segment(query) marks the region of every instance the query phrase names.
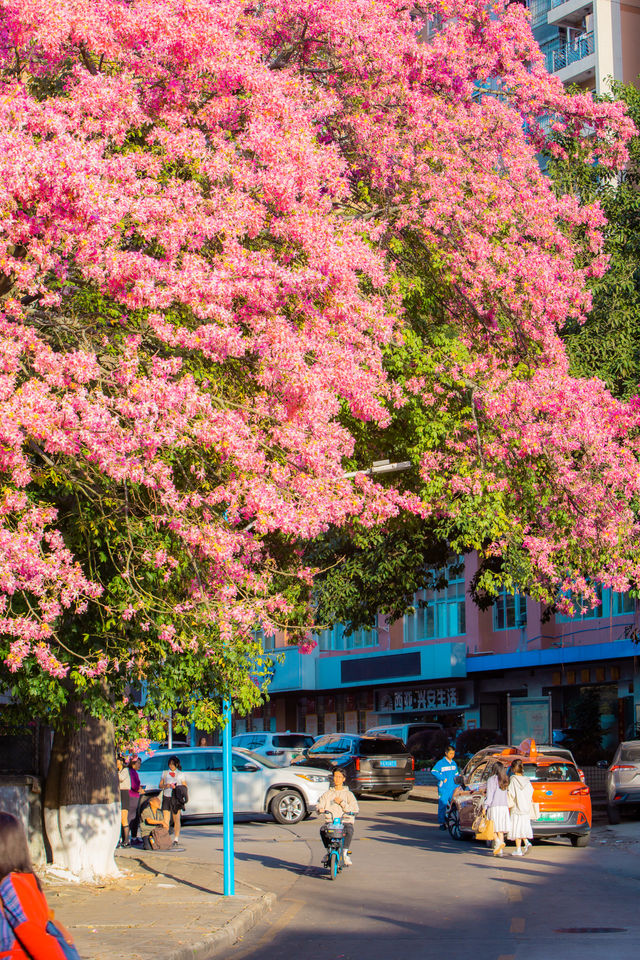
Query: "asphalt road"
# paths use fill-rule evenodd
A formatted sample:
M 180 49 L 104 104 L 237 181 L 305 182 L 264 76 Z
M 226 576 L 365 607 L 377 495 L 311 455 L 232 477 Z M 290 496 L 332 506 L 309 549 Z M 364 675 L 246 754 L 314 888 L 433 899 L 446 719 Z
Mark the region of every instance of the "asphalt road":
M 389 960 L 555 960 L 636 959 L 640 929 L 640 828 L 634 824 L 622 840 L 603 824 L 594 829 L 591 847 L 576 850 L 565 840 L 538 842 L 526 858 L 493 858 L 484 844 L 454 841 L 436 828 L 434 807 L 415 801 L 368 800 L 362 802 L 353 849 L 353 865 L 332 882 L 320 862 L 323 852 L 318 836 L 319 821 L 313 818 L 289 829 L 267 822 L 239 823 L 236 827 L 237 876 L 244 882 L 277 892 L 279 900 L 273 911 L 245 938 L 224 955 L 224 960 Z M 186 827 L 184 841 L 221 849 L 221 828 L 217 825 Z

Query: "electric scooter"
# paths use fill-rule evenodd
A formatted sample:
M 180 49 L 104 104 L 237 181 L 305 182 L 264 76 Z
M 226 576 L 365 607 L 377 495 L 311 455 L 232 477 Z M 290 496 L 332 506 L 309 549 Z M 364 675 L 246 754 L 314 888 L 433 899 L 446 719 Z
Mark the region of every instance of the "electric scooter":
M 327 854 L 323 862 L 328 866 L 331 880 L 335 880 L 339 872 L 343 869 L 344 831 L 344 826 L 341 818 L 335 817 L 331 823 L 326 825 L 324 829 L 328 840 Z

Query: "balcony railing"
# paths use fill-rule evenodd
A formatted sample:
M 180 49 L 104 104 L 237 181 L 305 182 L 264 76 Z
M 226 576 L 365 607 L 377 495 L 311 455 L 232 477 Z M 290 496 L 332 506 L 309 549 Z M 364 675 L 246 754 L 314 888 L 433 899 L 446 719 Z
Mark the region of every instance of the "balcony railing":
M 528 7 L 530 11 L 532 28 L 547 23 L 547 16 L 548 12 L 551 8 L 551 0 L 528 0 Z
M 568 66 L 585 58 L 594 52 L 594 33 L 590 32 L 579 36 L 571 40 L 558 39 L 544 46 L 544 50 L 547 70 L 551 73 L 557 72 Z

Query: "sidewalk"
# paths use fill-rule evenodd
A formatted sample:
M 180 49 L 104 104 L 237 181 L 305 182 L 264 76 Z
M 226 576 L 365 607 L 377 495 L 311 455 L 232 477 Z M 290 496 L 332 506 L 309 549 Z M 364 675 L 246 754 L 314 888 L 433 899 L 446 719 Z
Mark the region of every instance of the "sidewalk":
M 125 878 L 100 886 L 58 882 L 45 876 L 45 891 L 49 905 L 74 938 L 82 960 L 205 960 L 230 945 L 249 930 L 272 906 L 276 897 L 236 878 L 236 897 L 223 897 L 223 871 L 210 863 L 198 861 L 191 852 L 143 853 L 140 849 L 122 850 L 116 858 L 119 868 L 128 874 Z

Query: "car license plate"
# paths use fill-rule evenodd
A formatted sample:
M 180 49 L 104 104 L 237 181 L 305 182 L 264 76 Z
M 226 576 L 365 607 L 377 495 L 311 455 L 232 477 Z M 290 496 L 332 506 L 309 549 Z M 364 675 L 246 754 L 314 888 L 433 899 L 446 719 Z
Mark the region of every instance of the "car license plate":
M 395 767 L 396 765 L 396 761 L 390 760 L 381 760 L 379 763 L 381 767 Z
M 565 818 L 565 814 L 562 812 L 551 812 L 549 813 L 541 813 L 539 817 L 538 816 L 538 821 L 563 821 Z

